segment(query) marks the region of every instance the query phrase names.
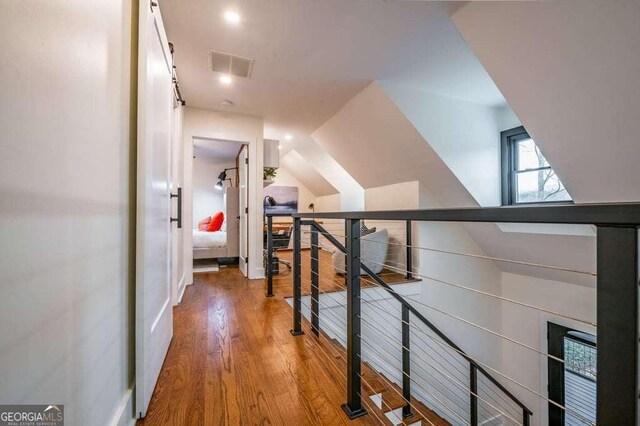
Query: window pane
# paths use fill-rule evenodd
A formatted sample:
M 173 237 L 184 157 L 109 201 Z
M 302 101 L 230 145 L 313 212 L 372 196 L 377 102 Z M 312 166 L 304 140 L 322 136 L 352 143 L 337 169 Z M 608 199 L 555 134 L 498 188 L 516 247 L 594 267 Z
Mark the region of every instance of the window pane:
M 552 169 L 546 169 L 542 170 L 518 173 L 516 176 L 516 198 L 518 203 L 528 203 L 558 201 L 569 201 L 571 198 L 555 173 Z
M 597 352 L 596 348 L 571 339 L 564 337 L 565 368 L 586 377 L 596 380 L 597 376 Z
M 533 169 L 543 167 L 548 167 L 549 165 L 547 161 L 537 147 L 532 139 L 529 138 L 518 141 L 517 146 L 518 151 L 517 154 L 518 161 L 517 170 Z

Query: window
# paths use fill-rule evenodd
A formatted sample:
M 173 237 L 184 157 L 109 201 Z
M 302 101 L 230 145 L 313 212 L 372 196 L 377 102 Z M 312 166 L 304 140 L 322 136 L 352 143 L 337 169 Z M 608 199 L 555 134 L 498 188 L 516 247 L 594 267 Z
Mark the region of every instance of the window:
M 508 205 L 534 203 L 571 202 L 571 199 L 566 189 L 523 126 L 501 132 L 502 148 L 502 199 L 503 205 Z
M 548 393 L 549 399 L 548 412 L 549 416 L 548 425 L 553 426 L 593 425 L 596 423 L 597 387 L 597 355 L 596 336 L 553 323 L 548 321 L 547 326 L 548 352 L 549 356 L 547 361 L 548 375 Z

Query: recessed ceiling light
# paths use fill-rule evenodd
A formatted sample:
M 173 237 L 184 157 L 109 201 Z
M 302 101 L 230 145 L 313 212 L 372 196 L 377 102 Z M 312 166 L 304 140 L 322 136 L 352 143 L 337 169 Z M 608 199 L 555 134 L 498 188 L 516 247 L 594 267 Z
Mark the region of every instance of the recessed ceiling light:
M 224 84 L 227 85 L 231 84 L 232 80 L 232 78 L 228 75 L 222 75 L 219 77 L 219 81 Z
M 286 134 L 285 137 L 286 140 L 292 140 L 293 136 L 290 134 Z
M 229 100 L 224 100 L 221 102 L 221 106 L 226 108 L 231 107 L 233 106 L 233 102 Z
M 232 24 L 237 24 L 240 22 L 241 18 L 239 13 L 235 11 L 231 10 L 229 10 L 224 13 L 224 17 L 226 21 Z

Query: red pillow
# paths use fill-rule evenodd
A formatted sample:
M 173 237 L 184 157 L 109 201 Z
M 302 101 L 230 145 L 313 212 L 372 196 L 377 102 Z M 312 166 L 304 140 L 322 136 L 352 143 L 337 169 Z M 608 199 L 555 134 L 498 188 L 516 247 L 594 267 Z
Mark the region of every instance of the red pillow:
M 224 221 L 224 214 L 221 212 L 217 212 L 211 217 L 211 221 L 207 230 L 210 232 L 215 232 L 220 230 Z
M 209 216 L 207 216 L 198 223 L 198 230 L 203 231 L 207 231 L 211 222 L 211 219 L 213 219 Z

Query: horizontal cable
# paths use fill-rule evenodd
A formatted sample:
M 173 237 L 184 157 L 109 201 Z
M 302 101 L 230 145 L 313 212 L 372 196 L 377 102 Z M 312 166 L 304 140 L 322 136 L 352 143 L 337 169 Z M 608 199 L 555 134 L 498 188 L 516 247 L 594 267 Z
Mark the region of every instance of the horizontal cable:
M 458 381 L 458 380 L 453 378 L 432 365 L 430 367 L 436 371 L 438 371 L 442 376 L 447 378 L 453 383 L 459 385 L 460 389 L 474 396 L 488 405 L 495 409 L 502 414 L 517 423 L 519 422 L 507 414 L 499 411 L 497 407 L 494 406 L 487 401 L 483 399 L 468 387 Z M 380 330 L 376 330 L 379 332 L 393 340 L 397 340 L 395 338 Z M 359 317 L 362 321 L 372 326 L 369 322 L 360 316 Z M 410 349 L 405 347 L 400 343 L 403 348 L 411 352 Z M 402 372 L 403 374 L 411 379 L 410 375 L 405 374 L 407 373 Z M 428 373 L 423 367 L 423 371 Z M 429 376 L 433 377 L 432 375 Z
M 420 332 L 428 335 L 432 340 L 433 337 L 420 328 L 401 319 L 388 312 L 380 306 L 378 312 L 381 312 L 396 320 L 400 320 L 401 323 L 406 324 L 415 330 L 419 330 Z M 450 360 L 442 355 L 441 353 L 434 350 L 434 351 L 438 356 L 452 367 L 455 371 L 464 376 L 468 374 L 468 370 L 462 371 L 456 366 L 452 364 Z M 488 389 L 505 402 L 509 404 L 509 408 L 513 408 L 511 404 L 517 405 L 514 401 L 505 399 L 501 392 L 499 395 L 494 389 Z M 433 346 L 420 337 L 417 333 L 413 335 L 428 348 L 433 349 Z M 389 302 L 389 298 L 381 301 L 368 300 L 362 299 L 366 303 L 378 305 L 379 302 Z M 445 353 L 450 353 L 445 349 L 454 349 L 448 346 L 444 347 L 441 346 Z M 488 395 L 496 404 L 501 404 L 489 395 Z
M 553 311 L 533 305 L 500 296 L 473 288 L 453 283 L 433 277 L 427 276 L 412 272 L 412 274 L 420 277 L 426 279 L 472 292 L 480 294 L 507 302 L 543 312 L 568 319 L 594 326 L 597 326 L 597 323 Z M 360 258 L 362 262 L 368 262 L 388 268 L 391 270 L 395 269 L 397 273 L 406 272 L 411 272 L 406 270 L 405 270 L 364 258 Z
M 470 423 L 464 419 L 447 405 L 442 402 L 438 397 L 431 392 L 427 390 L 423 387 L 417 383 L 414 383 L 416 388 L 423 391 L 437 401 L 445 409 L 457 417 L 461 419 L 464 424 L 470 425 Z M 386 374 L 392 375 L 394 373 L 391 373 L 385 370 L 385 368 L 381 367 L 380 366 L 380 370 L 382 371 Z
M 362 396 L 363 395 L 359 392 L 358 391 L 358 395 L 363 403 L 368 409 L 376 418 L 380 423 L 381 425 L 385 425 L 385 421 L 378 416 L 375 409 L 372 408 L 366 400 L 366 398 Z
M 404 323 L 408 324 L 412 328 L 419 331 L 440 346 L 445 349 L 449 349 L 454 351 L 463 357 L 467 357 L 483 367 L 487 368 L 505 378 L 541 397 L 547 399 L 543 396 L 535 391 L 509 377 L 504 374 L 481 362 L 468 356 L 468 355 L 457 349 L 447 344 L 439 342 L 439 341 L 422 329 L 418 327 L 412 323 L 406 322 L 400 319 Z M 383 308 L 379 310 L 384 313 L 395 318 L 393 315 L 387 312 Z M 335 281 L 337 282 L 333 282 L 342 286 L 346 289 L 346 284 Z M 421 341 L 429 346 L 424 340 L 418 337 L 420 341 Z M 330 281 L 319 275 L 320 278 L 326 281 Z M 379 284 L 372 281 L 370 281 L 371 283 L 379 286 Z M 366 298 L 362 300 L 366 302 Z M 323 292 L 322 292 L 324 294 L 328 294 Z M 369 302 L 374 302 L 373 300 Z M 366 279 L 362 279 L 366 281 Z
M 466 412 L 466 406 L 468 403 L 468 401 L 463 399 L 459 394 L 453 391 L 438 379 L 432 375 L 421 366 L 417 364 L 415 365 L 421 368 L 419 369 L 424 371 L 438 383 L 444 389 L 450 393 L 454 395 L 466 405 L 464 407 L 459 404 L 453 400 L 453 398 L 447 396 L 441 391 L 442 396 L 446 398 L 452 402 L 456 407 Z M 371 348 L 373 352 L 378 352 L 379 356 L 388 363 L 393 365 L 399 363 L 395 360 L 391 361 L 384 356 L 380 354 L 377 349 L 379 349 L 370 344 L 362 335 L 358 335 L 363 343 Z M 406 376 L 412 381 L 417 383 L 417 380 L 411 375 L 414 375 L 425 382 L 430 382 L 428 380 L 416 373 L 415 369 L 411 374 L 407 374 L 402 371 L 402 375 Z M 380 346 L 379 350 L 380 349 L 389 355 L 394 356 Z
M 398 320 L 402 323 L 410 324 L 402 320 L 401 317 L 388 312 L 382 307 L 378 304 L 385 302 L 390 305 L 390 299 L 376 300 L 367 300 L 361 297 L 362 301 L 366 304 L 372 304 L 379 308 L 378 312 L 381 312 L 393 319 Z M 459 366 L 468 365 L 468 363 L 465 359 L 465 365 L 458 359 L 458 365 L 454 365 L 449 358 L 444 356 L 439 353 L 441 352 L 434 352 L 439 355 L 442 360 L 447 363 L 455 370 L 462 375 L 466 375 L 468 373 L 468 369 L 460 370 Z M 428 344 L 429 343 L 422 339 L 416 334 L 416 338 L 430 348 L 433 348 L 433 346 Z
M 420 250 L 453 255 L 494 261 L 541 268 L 592 276 L 597 277 L 597 272 L 579 270 L 552 265 L 541 264 L 532 262 L 520 261 L 483 255 L 478 255 L 469 253 L 452 251 L 427 247 L 423 247 L 414 245 L 409 245 L 401 243 L 397 243 L 372 240 L 368 239 L 364 240 L 359 235 L 355 238 L 359 238 L 363 241 L 380 244 L 401 246 L 413 248 Z M 335 234 L 331 234 L 335 236 L 346 237 L 345 235 Z M 311 233 L 311 231 L 305 231 L 305 233 Z M 327 234 L 319 231 L 317 231 L 318 233 Z
M 559 408 L 568 412 L 572 412 L 572 410 L 567 408 L 556 402 L 548 398 L 536 391 L 510 377 L 486 364 L 451 346 L 445 343 L 440 342 L 432 336 L 408 322 L 401 320 L 404 323 L 415 329 L 419 330 L 437 344 L 444 348 L 448 348 L 458 352 L 461 356 L 469 358 L 477 364 L 495 373 L 517 385 L 525 389 Z
M 347 381 L 347 377 L 331 359 L 331 358 L 318 342 L 317 345 L 327 357 L 334 366 L 342 373 L 343 376 Z M 422 412 L 409 401 L 406 402 L 411 406 L 421 415 L 433 426 L 435 426 Z M 374 389 L 368 384 L 361 374 L 360 377 L 369 387 L 373 393 L 376 393 Z M 338 351 L 337 352 L 338 356 L 346 363 L 347 362 L 343 355 Z M 384 380 L 388 383 L 384 377 L 378 371 L 372 370 L 377 374 Z M 392 386 L 389 387 L 396 392 L 406 401 L 406 399 Z M 381 402 L 388 407 L 390 411 L 394 411 L 384 402 L 384 400 L 381 395 Z M 301 301 L 303 305 L 311 310 L 310 306 Z M 359 392 L 359 395 L 365 404 L 367 403 Z M 381 419 L 375 414 L 375 410 L 372 410 L 379 420 Z M 330 341 L 329 344 L 333 344 Z M 324 338 L 328 341 L 326 337 Z
M 436 343 L 441 346 L 449 348 L 457 352 L 464 357 L 471 359 L 478 364 L 490 370 L 525 389 L 552 404 L 568 412 L 572 412 L 572 410 L 568 410 L 560 404 L 546 397 L 538 392 L 500 372 L 497 370 L 480 361 L 472 358 L 468 355 L 450 345 L 441 343 L 419 328 L 415 327 L 413 324 L 407 323 L 410 327 L 419 330 Z M 506 339 L 540 354 L 546 356 L 559 362 L 564 363 L 564 360 L 548 354 L 546 354 L 520 342 L 514 340 L 463 319 L 435 308 L 411 298 L 401 295 L 393 290 L 390 290 L 383 287 L 377 282 L 361 277 L 361 279 L 407 299 L 415 302 L 426 307 L 469 324 Z M 590 420 L 584 418 L 577 413 L 573 413 L 578 417 L 582 418 L 588 422 L 590 422 Z
M 405 299 L 428 308 L 464 323 L 506 340 L 544 356 L 555 360 L 564 364 L 563 360 L 552 355 L 543 352 L 526 344 L 496 332 L 473 322 L 457 316 L 434 307 L 404 295 L 402 295 L 391 289 L 388 289 L 382 286 L 378 283 L 372 280 L 366 280 L 366 281 L 395 294 L 396 294 Z M 365 280 L 362 277 L 361 280 Z
M 338 324 L 341 324 L 342 322 L 346 322 L 346 318 L 341 318 L 335 313 L 325 309 L 324 313 L 331 313 L 331 317 L 335 320 L 337 319 Z M 388 383 L 388 380 L 382 375 L 374 369 L 374 370 L 384 381 Z M 310 310 L 310 314 L 312 314 L 310 306 L 305 303 L 301 300 L 301 304 L 308 308 Z M 316 302 L 320 307 L 320 302 L 311 296 L 309 297 Z M 406 399 L 393 387 L 391 388 L 395 391 L 406 401 Z M 342 359 L 343 358 L 341 354 L 339 354 Z M 410 401 L 407 402 L 411 405 Z M 345 308 L 342 305 L 341 308 Z M 417 407 L 415 411 L 418 411 Z M 328 294 L 323 292 L 322 292 L 324 294 Z M 447 387 L 443 385 L 443 387 Z M 438 398 L 434 396 L 434 398 Z
M 422 413 L 416 406 L 411 403 L 411 401 L 406 399 L 393 385 L 389 383 L 383 375 L 379 372 L 372 369 L 385 383 L 389 384 L 389 387 L 394 391 L 410 406 L 420 415 L 428 422 L 433 426 L 435 426 L 429 419 L 429 418 Z M 370 384 L 366 380 L 360 373 L 359 376 L 363 382 L 367 385 L 373 394 L 378 394 Z M 383 404 L 392 412 L 394 411 L 389 405 L 385 403 L 384 398 L 382 394 L 380 394 L 381 403 Z M 361 355 L 360 357 L 361 361 L 362 359 Z M 404 425 L 404 420 L 402 420 L 402 421 Z
M 400 321 L 408 325 L 412 328 L 419 331 L 440 346 L 454 351 L 463 357 L 466 357 L 472 360 L 478 364 L 492 371 L 535 394 L 538 396 L 548 400 L 547 398 L 530 388 L 518 382 L 501 372 L 487 365 L 476 359 L 474 359 L 465 353 L 445 343 L 442 343 L 414 324 L 404 321 L 400 319 Z M 380 308 L 380 311 L 392 316 L 393 315 Z M 372 281 L 370 281 L 371 283 L 379 286 L 379 284 Z M 556 359 L 563 363 L 564 363 L 564 360 Z M 427 343 L 422 339 L 418 339 L 425 343 Z M 345 285 L 341 283 L 337 283 L 340 284 L 344 286 Z M 424 305 L 428 307 L 430 306 Z
M 597 272 L 579 270 L 551 265 L 542 264 L 495 257 L 483 255 L 479 255 L 468 253 L 451 251 L 440 249 L 410 245 L 399 243 L 387 242 L 371 240 L 361 240 L 363 241 L 381 244 L 386 244 L 407 247 L 420 250 L 453 255 L 494 261 L 506 263 L 516 264 L 524 266 L 529 266 L 542 268 L 587 275 L 597 277 Z
M 362 262 L 369 262 L 381 266 L 402 275 L 408 273 L 418 277 L 430 280 L 450 286 L 462 289 L 506 302 L 547 313 L 560 317 L 587 324 L 592 326 L 597 327 L 597 323 L 568 315 L 540 307 L 516 300 L 497 295 L 462 285 L 453 283 L 436 278 L 420 274 L 416 272 L 396 267 L 368 259 L 364 258 L 360 258 Z M 339 271 L 343 273 L 347 273 L 344 269 Z M 376 274 L 380 276 L 385 274 Z M 314 258 L 312 259 L 320 261 Z

